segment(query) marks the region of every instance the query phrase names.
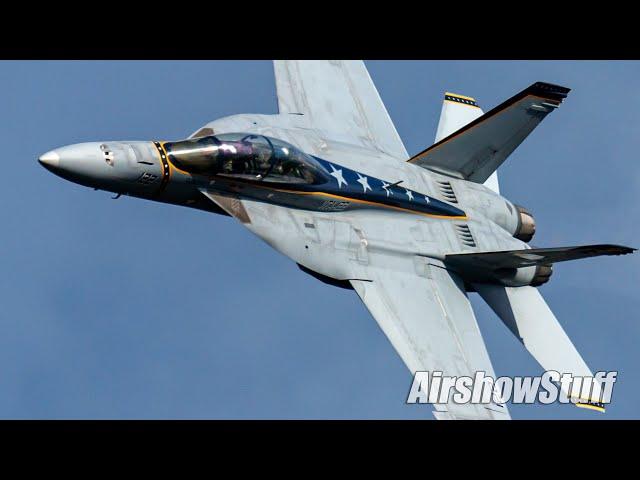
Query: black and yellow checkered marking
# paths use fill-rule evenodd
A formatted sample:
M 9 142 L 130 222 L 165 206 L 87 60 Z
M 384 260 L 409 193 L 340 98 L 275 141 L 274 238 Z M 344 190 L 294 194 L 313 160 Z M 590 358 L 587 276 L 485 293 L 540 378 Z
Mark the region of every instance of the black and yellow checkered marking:
M 477 103 L 476 102 L 474 98 L 448 93 L 449 92 L 445 93 L 445 100 L 449 101 L 463 104 L 479 108 Z
M 156 194 L 157 195 L 161 194 L 164 190 L 169 182 L 170 176 L 170 167 L 168 162 L 166 153 L 161 143 L 157 141 L 153 141 L 154 145 L 158 152 L 160 157 L 162 170 L 162 177 L 160 186 Z
M 593 401 L 589 401 L 581 399 L 581 400 L 575 403 L 576 406 L 580 408 L 584 408 L 593 410 L 598 411 L 604 413 L 606 405 L 604 403 L 600 402 Z

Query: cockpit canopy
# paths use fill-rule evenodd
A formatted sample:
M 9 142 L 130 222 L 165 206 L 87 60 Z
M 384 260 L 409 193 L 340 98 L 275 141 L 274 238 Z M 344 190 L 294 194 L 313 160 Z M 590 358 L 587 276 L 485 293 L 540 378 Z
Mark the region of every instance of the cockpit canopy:
M 166 142 L 164 146 L 171 162 L 178 168 L 193 174 L 225 176 L 247 180 L 296 184 L 319 184 L 328 181 L 328 174 L 317 160 L 284 141 L 260 135 L 241 133 L 229 133 L 196 138 L 175 142 Z

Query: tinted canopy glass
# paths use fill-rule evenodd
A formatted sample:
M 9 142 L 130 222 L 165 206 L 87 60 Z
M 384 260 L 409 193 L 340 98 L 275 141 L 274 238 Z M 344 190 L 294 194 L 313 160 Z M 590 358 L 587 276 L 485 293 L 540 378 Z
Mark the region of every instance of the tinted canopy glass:
M 281 140 L 253 134 L 234 133 L 197 138 L 176 142 L 169 142 L 164 145 L 170 160 L 175 166 L 190 173 L 197 174 L 226 176 L 255 181 L 301 184 L 317 184 L 327 182 L 328 174 L 316 160 L 290 144 Z

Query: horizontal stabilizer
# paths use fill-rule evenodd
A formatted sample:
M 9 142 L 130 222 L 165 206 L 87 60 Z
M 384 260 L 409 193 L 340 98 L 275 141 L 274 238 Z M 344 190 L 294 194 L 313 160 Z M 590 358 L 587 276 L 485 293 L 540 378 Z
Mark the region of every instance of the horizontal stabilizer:
M 490 176 L 538 125 L 546 116 L 560 105 L 571 89 L 542 82 L 537 82 L 506 101 L 413 157 L 408 161 L 430 170 L 479 183 L 484 183 Z
M 448 265 L 453 267 L 497 270 L 542 265 L 547 265 L 558 262 L 573 260 L 605 255 L 622 255 L 632 253 L 637 249 L 623 246 L 602 244 L 604 245 L 596 245 L 550 248 L 540 248 L 505 251 L 497 251 L 446 255 L 445 261 Z

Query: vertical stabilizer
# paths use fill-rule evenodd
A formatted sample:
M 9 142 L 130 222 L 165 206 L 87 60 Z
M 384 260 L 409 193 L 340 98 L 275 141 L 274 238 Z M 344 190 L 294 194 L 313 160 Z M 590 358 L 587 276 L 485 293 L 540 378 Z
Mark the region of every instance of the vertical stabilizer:
M 440 118 L 434 144 L 445 138 L 479 117 L 483 115 L 483 111 L 478 105 L 474 98 L 447 92 L 446 91 L 443 103 Z M 499 188 L 497 172 L 494 172 L 486 181 L 484 185 L 499 194 Z
M 443 103 L 439 122 L 435 139 L 436 143 L 460 129 L 477 118 L 483 115 L 483 111 L 478 105 L 474 98 L 464 96 L 446 92 Z

